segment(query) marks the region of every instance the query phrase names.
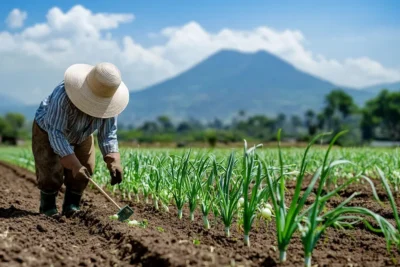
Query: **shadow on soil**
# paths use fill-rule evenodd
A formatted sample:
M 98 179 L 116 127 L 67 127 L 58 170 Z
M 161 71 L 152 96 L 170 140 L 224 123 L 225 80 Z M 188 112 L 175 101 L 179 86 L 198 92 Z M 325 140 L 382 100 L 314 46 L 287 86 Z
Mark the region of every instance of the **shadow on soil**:
M 0 218 L 16 218 L 28 216 L 37 216 L 40 214 L 37 212 L 35 212 L 23 210 L 17 208 L 12 205 L 8 208 L 0 208 Z

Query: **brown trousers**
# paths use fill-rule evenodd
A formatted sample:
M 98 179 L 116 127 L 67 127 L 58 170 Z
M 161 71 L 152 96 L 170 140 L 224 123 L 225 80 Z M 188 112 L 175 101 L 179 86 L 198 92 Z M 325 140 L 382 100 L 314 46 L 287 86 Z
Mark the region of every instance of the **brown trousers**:
M 81 194 L 87 186 L 88 181 L 78 181 L 74 179 L 70 170 L 64 169 L 60 162 L 60 156 L 56 155 L 51 146 L 47 132 L 40 128 L 40 127 L 34 120 L 32 131 L 32 149 L 35 161 L 36 175 L 39 189 L 45 192 L 58 192 L 64 183 L 67 188 L 74 192 Z M 80 144 L 74 145 L 74 152 L 81 164 L 86 167 L 91 175 L 93 174 L 95 163 L 95 157 L 94 138 L 92 134 L 84 141 Z

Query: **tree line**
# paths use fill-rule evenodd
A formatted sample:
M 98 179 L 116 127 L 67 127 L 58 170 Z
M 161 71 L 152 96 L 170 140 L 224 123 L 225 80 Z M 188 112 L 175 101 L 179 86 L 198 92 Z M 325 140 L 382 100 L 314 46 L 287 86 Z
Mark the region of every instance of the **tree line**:
M 341 145 L 362 145 L 374 140 L 400 141 L 400 92 L 393 92 L 383 89 L 376 97 L 371 99 L 362 107 L 357 106 L 352 97 L 343 90 L 335 89 L 325 96 L 323 105 L 320 110 L 310 109 L 303 114 L 287 115 L 283 113 L 277 114 L 274 118 L 263 114 L 249 114 L 242 109 L 228 121 L 223 121 L 218 118 L 205 123 L 193 118 L 188 119 L 177 123 L 167 116 L 160 116 L 154 120 L 148 120 L 137 126 L 119 125 L 119 139 L 126 142 L 153 143 L 153 142 L 166 143 L 175 142 L 182 145 L 193 142 L 208 142 L 212 147 L 218 142 L 227 144 L 237 142 L 242 142 L 243 138 L 250 141 L 265 142 L 276 140 L 277 129 L 282 129 L 285 137 L 297 141 L 307 141 L 313 136 L 321 132 L 329 132 L 336 133 L 343 130 L 348 130 L 347 134 L 339 141 Z M 30 124 L 21 113 L 9 113 L 0 117 L 0 141 L 13 143 L 18 139 L 30 139 Z
M 244 138 L 255 141 L 266 142 L 275 140 L 278 129 L 282 129 L 286 137 L 299 141 L 307 141 L 313 136 L 321 132 L 331 132 L 336 133 L 343 130 L 348 130 L 346 136 L 340 140 L 340 145 L 361 145 L 377 139 L 381 140 L 400 141 L 400 92 L 391 92 L 387 90 L 383 90 L 375 97 L 366 102 L 365 107 L 359 107 L 351 96 L 341 89 L 335 89 L 325 96 L 323 108 L 319 110 L 309 109 L 304 114 L 288 116 L 282 113 L 274 117 L 270 117 L 262 114 L 249 115 L 243 110 L 239 111 L 229 122 L 224 122 L 218 118 L 206 123 L 194 119 L 190 119 L 174 124 L 169 116 L 160 116 L 156 120 L 146 121 L 137 127 L 120 127 L 120 139 L 125 140 L 135 140 L 139 142 L 197 142 L 208 141 L 212 146 L 219 142 L 225 143 L 236 142 L 241 142 Z

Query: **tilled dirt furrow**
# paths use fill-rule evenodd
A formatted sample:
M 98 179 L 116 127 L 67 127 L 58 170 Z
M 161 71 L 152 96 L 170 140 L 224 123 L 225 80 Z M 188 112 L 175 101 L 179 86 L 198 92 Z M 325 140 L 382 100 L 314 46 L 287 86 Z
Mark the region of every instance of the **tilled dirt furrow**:
M 85 194 L 84 205 L 84 211 L 77 218 L 71 219 L 62 218 L 58 220 L 48 218 L 38 213 L 39 197 L 39 192 L 35 184 L 35 177 L 29 172 L 1 163 L 0 168 L 0 186 L 2 194 L 0 194 L 0 265 L 5 266 L 117 266 L 128 264 L 146 266 L 169 266 L 169 260 L 161 258 L 159 254 L 155 253 L 128 233 L 121 230 L 119 225 L 113 226 L 105 220 L 88 211 L 88 208 L 94 210 L 99 207 L 94 203 L 105 204 L 96 194 Z M 59 207 L 63 197 L 59 196 Z

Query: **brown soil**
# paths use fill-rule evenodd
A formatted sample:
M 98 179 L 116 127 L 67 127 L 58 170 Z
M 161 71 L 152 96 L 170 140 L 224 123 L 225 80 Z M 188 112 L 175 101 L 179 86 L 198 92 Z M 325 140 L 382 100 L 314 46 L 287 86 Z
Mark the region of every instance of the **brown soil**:
M 148 220 L 147 228 L 131 227 L 116 221 L 110 221 L 109 216 L 115 213 L 115 208 L 94 190 L 86 190 L 83 201 L 82 211 L 77 217 L 70 219 L 62 218 L 57 220 L 48 218 L 37 213 L 39 202 L 39 192 L 35 184 L 35 177 L 32 173 L 1 163 L 0 168 L 0 260 L 0 266 L 124 266 L 128 265 L 141 266 L 303 266 L 303 251 L 299 236 L 295 236 L 288 250 L 288 262 L 279 265 L 274 223 L 256 222 L 250 238 L 252 245 L 250 249 L 243 245 L 242 235 L 236 225 L 232 229 L 232 238 L 225 238 L 221 223 L 212 224 L 212 230 L 206 232 L 203 228 L 201 217 L 197 216 L 192 224 L 186 216 L 181 220 L 177 219 L 175 207 L 170 206 L 170 213 L 155 211 L 150 205 L 129 203 L 135 210 L 134 218 L 140 221 Z M 313 264 L 320 266 L 395 266 L 400 258 L 395 250 L 391 255 L 387 252 L 384 238 L 368 231 L 361 225 L 352 230 L 341 230 L 329 229 L 319 242 L 313 254 Z M 365 192 L 357 200 L 353 201 L 353 205 L 363 205 L 389 218 L 393 216 L 387 203 L 382 207 L 372 201 L 368 187 L 362 185 L 349 189 L 333 200 L 329 205 L 333 205 L 355 190 Z M 63 197 L 59 196 L 59 207 Z

